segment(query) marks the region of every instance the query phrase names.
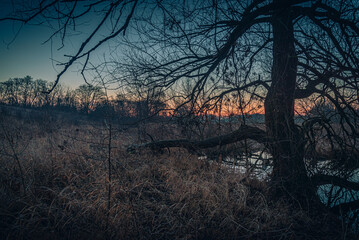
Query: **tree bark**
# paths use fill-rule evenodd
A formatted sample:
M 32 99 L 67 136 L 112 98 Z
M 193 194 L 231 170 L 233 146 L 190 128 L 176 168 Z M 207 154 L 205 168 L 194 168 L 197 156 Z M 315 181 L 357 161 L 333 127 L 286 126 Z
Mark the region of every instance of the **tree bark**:
M 268 145 L 273 158 L 273 165 L 272 181 L 276 190 L 274 194 L 279 194 L 281 198 L 283 194 L 291 196 L 299 200 L 303 198 L 307 199 L 309 196 L 314 194 L 314 190 L 310 188 L 309 179 L 306 173 L 304 162 L 304 137 L 294 123 L 294 95 L 296 83 L 298 61 L 295 50 L 294 41 L 293 20 L 291 15 L 291 10 L 287 8 L 280 8 L 286 0 L 273 0 L 278 7 L 272 18 L 273 36 L 273 53 L 272 82 L 265 101 L 265 117 L 266 129 L 268 136 L 273 141 Z

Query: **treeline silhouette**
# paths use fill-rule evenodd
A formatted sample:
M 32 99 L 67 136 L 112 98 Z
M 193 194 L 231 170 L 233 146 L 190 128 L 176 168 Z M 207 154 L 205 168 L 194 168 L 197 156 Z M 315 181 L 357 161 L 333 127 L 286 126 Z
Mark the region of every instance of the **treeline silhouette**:
M 52 87 L 52 83 L 41 79 L 35 80 L 30 76 L 21 78 L 11 78 L 8 80 L 0 83 L 0 104 L 2 105 L 42 110 L 42 109 L 53 110 L 68 112 L 74 112 L 94 117 L 114 117 L 122 120 L 127 119 L 137 120 L 152 117 L 160 117 L 161 110 L 165 108 L 166 104 L 157 97 L 150 96 L 140 99 L 132 96 L 133 99 L 129 99 L 120 94 L 113 96 L 107 96 L 102 87 L 88 84 L 84 84 L 75 89 L 58 85 L 49 93 L 45 93 Z

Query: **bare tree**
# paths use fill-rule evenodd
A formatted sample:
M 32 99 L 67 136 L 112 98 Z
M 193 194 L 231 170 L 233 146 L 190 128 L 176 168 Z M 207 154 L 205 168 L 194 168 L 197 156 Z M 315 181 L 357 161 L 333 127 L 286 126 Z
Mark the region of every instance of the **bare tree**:
M 105 94 L 101 88 L 102 87 L 90 85 L 85 84 L 80 86 L 75 90 L 75 92 L 77 96 L 77 101 L 81 110 L 85 113 L 89 113 L 94 110 L 97 105 L 102 101 L 105 100 Z
M 358 157 L 357 153 L 358 99 L 359 17 L 357 13 L 358 1 L 289 1 L 277 0 L 269 1 L 259 0 L 257 1 L 196 1 L 186 4 L 175 2 L 158 1 L 159 14 L 153 17 L 147 14 L 137 26 L 138 31 L 143 33 L 140 43 L 144 48 L 136 48 L 136 53 L 131 53 L 121 67 L 137 73 L 136 80 L 141 79 L 144 85 L 163 89 L 174 88 L 179 82 L 189 79 L 193 82 L 192 91 L 186 96 L 187 102 L 198 102 L 199 96 L 205 92 L 208 98 L 205 104 L 215 104 L 234 93 L 242 97 L 246 103 L 255 100 L 264 103 L 266 130 L 242 126 L 235 135 L 228 134 L 208 141 L 193 142 L 184 140 L 162 141 L 157 144 L 151 143 L 141 146 L 178 147 L 212 147 L 214 142 L 224 144 L 250 138 L 257 141 L 265 139 L 269 151 L 273 157 L 273 165 L 272 182 L 277 190 L 275 194 L 293 196 L 300 201 L 315 198 L 317 186 L 325 183 L 339 185 L 345 188 L 356 184 L 347 180 L 353 175 L 353 171 L 331 172 L 326 176 L 315 174 L 317 170 L 310 170 L 306 165 L 308 158 L 318 164 L 319 159 L 332 160 L 336 162 L 341 158 L 354 159 Z M 308 114 L 303 124 L 299 125 L 295 123 L 295 101 L 310 98 L 315 102 L 322 98 L 335 106 L 339 122 L 331 122 Z M 334 142 L 328 150 L 326 157 L 317 150 L 330 142 Z M 163 17 L 162 25 L 156 24 Z M 325 133 L 316 130 L 322 128 Z M 357 165 L 351 169 L 358 169 Z M 322 139 L 319 145 L 318 138 Z

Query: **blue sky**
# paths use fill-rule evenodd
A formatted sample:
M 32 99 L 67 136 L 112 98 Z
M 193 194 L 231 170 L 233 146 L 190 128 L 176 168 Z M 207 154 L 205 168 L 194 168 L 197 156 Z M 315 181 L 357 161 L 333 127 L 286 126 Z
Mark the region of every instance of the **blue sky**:
M 59 54 L 56 50 L 51 51 L 51 43 L 41 44 L 49 37 L 50 31 L 46 27 L 40 26 L 24 26 L 16 37 L 16 33 L 19 25 L 11 22 L 2 22 L 0 25 L 0 76 L 0 81 L 4 81 L 14 77 L 22 77 L 29 75 L 36 79 L 42 79 L 50 81 L 54 80 L 60 68 L 56 66 L 56 62 L 51 61 L 52 53 L 54 58 L 57 59 Z M 70 71 L 63 76 L 62 83 L 72 87 L 75 87 L 82 83 L 81 77 L 79 75 L 76 70 Z
M 73 53 L 71 43 L 66 44 L 66 48 L 59 51 L 56 50 L 59 46 L 59 42 L 48 42 L 44 44 L 42 43 L 47 40 L 51 34 L 51 29 L 45 26 L 33 25 L 24 25 L 16 36 L 21 24 L 10 21 L 0 21 L 0 81 L 5 81 L 10 78 L 19 77 L 23 77 L 29 75 L 35 79 L 43 79 L 49 81 L 54 81 L 61 67 L 56 65 L 51 59 L 59 60 L 64 59 L 62 55 Z M 69 71 L 64 74 L 61 80 L 61 84 L 75 88 L 76 87 L 84 83 L 75 65 Z M 0 4 L 0 17 L 4 17 L 7 13 L 11 11 L 11 5 L 5 1 L 2 0 Z

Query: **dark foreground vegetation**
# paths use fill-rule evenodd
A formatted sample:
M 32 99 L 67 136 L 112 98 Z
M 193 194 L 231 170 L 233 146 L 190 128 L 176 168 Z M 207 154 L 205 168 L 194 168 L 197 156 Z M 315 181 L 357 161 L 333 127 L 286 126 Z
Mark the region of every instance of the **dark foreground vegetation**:
M 125 147 L 138 140 L 137 128 L 125 129 L 89 121 L 78 121 L 75 125 L 66 119 L 58 120 L 22 118 L 1 114 L 0 147 L 0 225 L 1 239 L 353 239 L 351 223 L 337 217 L 327 211 L 309 212 L 298 205 L 285 200 L 271 200 L 267 183 L 218 163 L 201 159 L 185 150 L 173 149 L 162 154 L 145 151 L 129 154 Z M 175 129 L 153 123 L 147 128 L 148 132 L 159 138 L 177 134 Z
M 17 24 L 19 32 L 24 25 L 35 24 L 50 27 L 52 33 L 45 42 L 53 40 L 63 58 L 57 60 L 59 71 L 51 86 L 36 80 L 32 86 L 26 79 L 11 79 L 1 86 L 1 101 L 7 105 L 31 108 L 45 106 L 47 114 L 43 121 L 28 123 L 14 119 L 4 119 L 2 125 L 2 168 L 4 205 L 4 234 L 10 238 L 38 237 L 81 238 L 173 238 L 312 239 L 354 239 L 351 233 L 358 229 L 359 113 L 358 91 L 359 81 L 359 2 L 343 0 L 247 0 L 179 1 L 123 0 L 119 1 L 61 0 L 30 1 L 29 5 L 13 0 L 12 7 L 0 18 L 0 22 Z M 244 160 L 258 150 L 272 157 L 262 167 L 271 167 L 271 176 L 260 181 L 250 174 L 231 173 L 227 165 L 219 164 L 226 159 L 223 150 L 232 147 L 234 155 Z M 52 107 L 68 108 L 86 115 L 99 111 L 97 117 L 107 120 L 90 123 L 82 118 L 77 126 L 54 119 Z M 66 91 L 54 98 L 65 73 L 77 69 L 87 84 L 74 91 Z M 125 130 L 117 126 L 112 113 L 139 120 L 132 123 L 135 128 Z M 152 115 L 162 122 L 169 113 L 180 116 L 179 121 L 167 127 L 158 122 L 149 122 Z M 251 124 L 244 115 L 264 112 L 262 124 Z M 216 163 L 199 160 L 196 155 L 212 149 Z M 215 117 L 224 113 L 238 115 L 237 122 Z M 122 94 L 112 101 L 107 92 L 118 88 Z M 25 86 L 21 99 L 12 86 Z M 305 117 L 301 123 L 297 121 L 298 113 Z M 68 39 L 75 44 L 70 49 Z

